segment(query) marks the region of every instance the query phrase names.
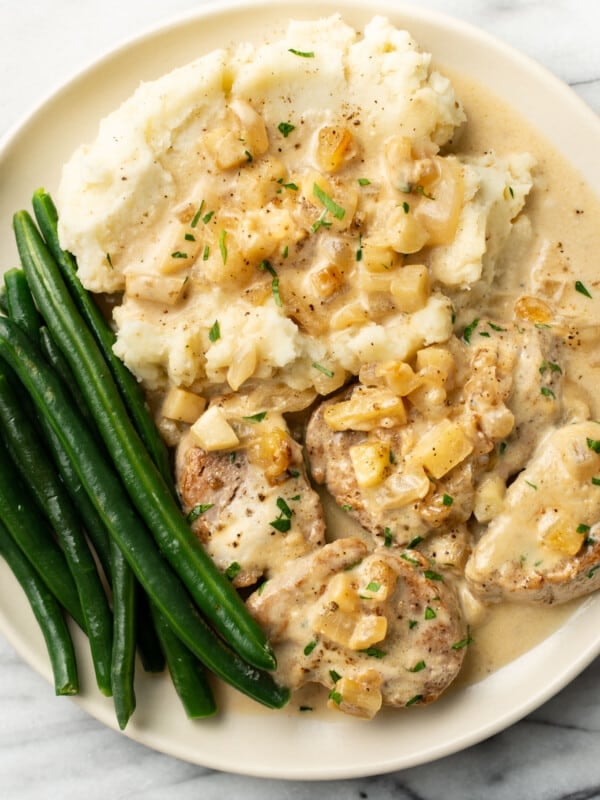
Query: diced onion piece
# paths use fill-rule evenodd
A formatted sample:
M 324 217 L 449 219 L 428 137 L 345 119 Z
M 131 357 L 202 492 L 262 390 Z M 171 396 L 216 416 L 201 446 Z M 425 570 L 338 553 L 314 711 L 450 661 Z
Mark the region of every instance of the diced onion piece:
M 577 525 L 568 519 L 559 519 L 547 530 L 543 532 L 542 539 L 542 543 L 546 546 L 567 556 L 575 556 L 583 546 L 585 535 L 577 531 Z
M 514 308 L 515 315 L 522 320 L 534 323 L 545 324 L 552 322 L 553 318 L 553 313 L 549 305 L 543 300 L 539 298 L 531 296 L 522 296 L 516 302 Z
M 346 127 L 325 125 L 318 132 L 317 140 L 316 157 L 319 167 L 326 172 L 332 173 L 337 171 L 350 161 L 356 155 L 357 150 L 352 133 Z
M 405 313 L 412 313 L 424 307 L 430 294 L 430 283 L 428 269 L 423 265 L 405 265 L 395 275 L 390 288 L 396 304 L 399 310 Z
M 385 637 L 387 633 L 387 619 L 385 616 L 373 614 L 364 614 L 359 617 L 349 641 L 349 647 L 354 650 L 362 650 L 370 647 L 382 641 Z
M 383 481 L 390 464 L 390 451 L 388 445 L 380 441 L 368 441 L 353 446 L 348 450 L 358 485 L 362 488 L 369 488 L 377 485 Z
M 429 235 L 427 229 L 416 218 L 414 214 L 410 213 L 406 214 L 402 208 L 396 208 L 390 213 L 387 223 L 385 237 L 389 245 L 398 253 L 409 254 L 418 252 L 428 243 Z
M 177 225 L 170 234 L 167 241 L 160 246 L 160 256 L 158 266 L 159 271 L 164 275 L 169 275 L 190 267 L 198 257 L 202 244 L 198 236 L 186 225 Z
M 385 486 L 386 492 L 379 500 L 382 509 L 401 508 L 424 498 L 430 490 L 430 481 L 421 464 L 405 464 L 405 469 L 400 472 L 393 472 L 386 482 Z
M 505 484 L 500 475 L 491 474 L 485 477 L 477 488 L 474 500 L 473 513 L 478 522 L 483 523 L 491 521 L 502 511 L 506 489 Z
M 372 719 L 382 706 L 382 697 L 381 692 L 377 685 L 369 683 L 364 683 L 348 678 L 342 677 L 335 685 L 334 690 L 330 695 L 327 705 L 331 709 L 335 709 L 360 718 Z
M 337 573 L 329 582 L 326 594 L 326 599 L 328 603 L 333 602 L 344 612 L 357 612 L 359 608 L 359 598 L 354 586 L 351 577 L 346 573 Z
M 200 416 L 206 407 L 206 399 L 195 393 L 176 387 L 172 387 L 167 394 L 163 402 L 161 409 L 162 416 L 176 421 L 193 424 Z
M 234 356 L 233 360 L 227 371 L 227 382 L 233 391 L 237 391 L 244 382 L 253 375 L 257 365 L 257 356 L 256 347 L 252 344 L 247 344 L 241 346 Z
M 338 266 L 334 264 L 330 264 L 317 270 L 311 274 L 311 283 L 316 293 L 323 298 L 329 298 L 341 289 L 344 282 L 344 278 L 343 274 Z
M 182 298 L 187 277 L 171 277 L 163 275 L 148 275 L 137 273 L 131 273 L 126 276 L 126 292 L 129 297 L 139 300 L 152 302 L 170 306 L 176 305 Z
M 448 419 L 444 419 L 427 432 L 416 445 L 411 454 L 411 459 L 420 463 L 434 478 L 439 479 L 464 460 L 473 450 L 473 444 L 459 424 Z
M 236 98 L 231 101 L 230 106 L 238 118 L 241 124 L 241 138 L 246 147 L 246 150 L 251 153 L 254 158 L 265 153 L 268 149 L 269 143 L 266 127 L 263 119 L 253 107 L 247 102 L 239 98 Z
M 427 382 L 436 384 L 441 386 L 445 386 L 454 372 L 456 364 L 453 354 L 446 348 L 439 346 L 431 346 L 417 351 L 415 365 L 417 370 Z
M 258 436 L 248 446 L 247 450 L 250 461 L 261 468 L 269 481 L 275 481 L 287 470 L 291 463 L 293 454 L 292 443 L 289 434 L 279 426 L 263 428 Z
M 400 255 L 394 251 L 391 247 L 381 246 L 367 240 L 362 242 L 360 250 L 361 256 L 360 265 L 369 272 L 380 273 L 386 273 L 401 265 L 402 261 Z
M 384 387 L 358 387 L 349 399 L 329 406 L 325 409 L 324 418 L 327 425 L 333 430 L 358 430 L 369 431 L 378 426 L 389 427 L 406 423 L 406 412 L 402 398 L 397 396 Z
M 365 578 L 366 586 L 361 586 L 360 591 L 361 597 L 380 602 L 385 600 L 392 594 L 395 589 L 398 578 L 398 574 L 394 571 L 390 565 L 382 560 L 378 559 L 369 561 L 368 568 Z
M 356 612 L 349 612 L 328 604 L 321 613 L 317 614 L 313 619 L 312 624 L 312 628 L 315 633 L 323 635 L 332 641 L 344 647 L 348 647 L 356 622 L 358 616 Z
M 221 408 L 216 406 L 212 406 L 202 414 L 192 426 L 190 430 L 194 438 L 202 449 L 208 452 L 212 451 L 223 450 L 234 448 L 239 445 L 239 440 L 235 432 L 228 422 Z
M 456 234 L 464 197 L 464 184 L 461 166 L 455 157 L 435 157 L 435 161 L 439 177 L 433 181 L 423 181 L 424 187 L 424 193 L 418 205 L 415 206 L 414 214 L 416 219 L 426 230 L 428 234 L 428 245 L 432 246 L 449 244 L 453 241 Z

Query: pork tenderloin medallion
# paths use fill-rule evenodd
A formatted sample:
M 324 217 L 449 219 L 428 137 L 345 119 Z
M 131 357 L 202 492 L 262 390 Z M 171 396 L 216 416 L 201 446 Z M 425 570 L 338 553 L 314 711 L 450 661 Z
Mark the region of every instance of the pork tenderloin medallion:
M 595 591 L 600 585 L 600 425 L 593 420 L 564 426 L 547 435 L 540 443 L 529 464 L 508 488 L 502 511 L 492 520 L 476 545 L 466 565 L 465 574 L 472 591 L 486 601 L 513 601 L 540 604 L 562 603 Z
M 294 690 L 308 683 L 319 683 L 330 690 L 328 703 L 330 707 L 358 717 L 372 718 L 382 705 L 404 707 L 432 702 L 450 685 L 460 670 L 469 636 L 454 590 L 423 555 L 415 551 L 382 547 L 371 552 L 362 540 L 349 537 L 336 540 L 294 562 L 252 594 L 246 603 L 250 611 L 264 629 L 276 652 L 278 664 L 275 678 Z
M 176 452 L 176 478 L 183 509 L 190 519 L 193 529 L 218 567 L 227 573 L 236 587 L 251 586 L 262 577 L 284 568 L 288 562 L 323 544 L 325 527 L 319 498 L 307 479 L 301 448 L 289 435 L 285 437 L 287 468 L 276 479 L 269 475 L 269 468 L 253 460 L 248 449 L 207 451 L 198 446 L 193 436 L 188 433 L 182 439 Z

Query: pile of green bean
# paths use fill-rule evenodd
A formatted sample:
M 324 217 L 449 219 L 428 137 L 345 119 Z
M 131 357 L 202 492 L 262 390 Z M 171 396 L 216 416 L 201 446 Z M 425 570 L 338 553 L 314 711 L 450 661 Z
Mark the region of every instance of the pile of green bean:
M 56 210 L 50 196 L 41 189 L 32 196 L 35 221 L 26 210 L 15 214 L 13 224 L 22 267 L 5 272 L 0 330 L 0 551 L 25 591 L 45 638 L 58 695 L 78 692 L 76 655 L 65 613 L 87 634 L 98 687 L 104 695 L 112 696 L 119 725 L 123 730 L 135 709 L 134 672 L 137 652 L 145 669 L 159 672 L 166 665 L 188 716 L 195 719 L 212 715 L 216 709 L 207 670 L 267 707 L 281 708 L 290 696 L 267 672 L 275 667 L 275 658 L 264 636 L 227 578 L 218 570 L 195 537 L 178 504 L 168 455 L 137 381 L 113 352 L 114 334 L 96 304 L 78 280 L 75 260 L 59 246 Z

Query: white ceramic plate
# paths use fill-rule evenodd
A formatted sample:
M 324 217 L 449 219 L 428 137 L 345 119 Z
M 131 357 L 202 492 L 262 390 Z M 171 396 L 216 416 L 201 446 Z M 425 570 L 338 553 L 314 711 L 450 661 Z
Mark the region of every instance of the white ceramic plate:
M 342 11 L 345 20 L 360 27 L 375 13 L 385 14 L 397 25 L 409 29 L 424 49 L 433 52 L 438 65 L 473 75 L 520 112 L 552 141 L 600 193 L 600 162 L 597 158 L 600 122 L 569 89 L 532 62 L 480 32 L 453 20 L 388 0 L 351 0 L 335 3 L 313 0 L 214 4 L 134 40 L 82 73 L 46 102 L 0 145 L 0 265 L 11 266 L 17 262 L 10 226 L 13 211 L 29 205 L 32 191 L 41 185 L 54 192 L 62 164 L 78 144 L 93 138 L 99 119 L 129 95 L 141 80 L 153 79 L 215 47 L 236 41 L 262 38 L 264 31 L 281 29 L 289 18 L 312 18 Z M 557 632 L 534 649 L 478 684 L 450 692 L 434 705 L 408 712 L 384 713 L 373 722 L 295 714 L 289 711 L 268 712 L 225 691 L 218 718 L 197 724 L 187 720 L 168 680 L 140 674 L 137 686 L 138 708 L 126 734 L 156 749 L 205 766 L 257 776 L 308 780 L 355 777 L 390 771 L 430 761 L 476 743 L 523 717 L 570 682 L 600 651 L 600 595 L 589 599 Z M 0 629 L 30 665 L 51 680 L 44 644 L 33 616 L 3 562 L 0 566 Z M 116 727 L 112 703 L 96 691 L 87 649 L 79 639 L 82 692 L 77 701 L 91 714 L 109 726 Z

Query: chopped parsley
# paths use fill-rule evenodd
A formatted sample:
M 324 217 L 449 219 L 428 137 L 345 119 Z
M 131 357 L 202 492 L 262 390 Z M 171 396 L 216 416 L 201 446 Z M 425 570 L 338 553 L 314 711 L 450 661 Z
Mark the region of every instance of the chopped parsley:
M 296 126 L 288 122 L 280 122 L 278 125 L 278 129 L 281 134 L 286 138 L 288 137 L 290 133 L 294 130 Z
M 462 649 L 472 643 L 473 639 L 469 633 L 465 638 L 453 644 L 452 647 L 453 650 L 458 650 Z
M 186 232 L 184 236 L 184 239 L 187 241 L 196 241 L 196 239 L 194 235 L 192 233 Z
M 598 477 L 592 477 L 591 481 L 592 485 L 600 486 L 600 478 Z
M 260 422 L 265 419 L 267 415 L 267 411 L 263 411 L 252 415 L 241 417 L 245 420 L 251 422 Z
M 335 704 L 340 705 L 343 699 L 342 694 L 334 689 L 332 689 L 329 694 L 328 696 L 330 700 L 335 703 Z
M 232 580 L 238 575 L 241 570 L 241 565 L 237 562 L 233 561 L 225 570 L 225 574 L 228 579 Z
M 221 337 L 219 321 L 216 319 L 209 331 L 209 340 L 212 342 L 218 341 Z
M 413 549 L 424 540 L 422 536 L 416 536 L 408 543 L 407 548 L 408 549 Z
M 376 658 L 381 659 L 386 656 L 386 652 L 378 648 L 374 647 L 369 647 L 359 651 L 369 656 Z
M 325 207 L 328 211 L 332 213 L 335 218 L 339 220 L 343 219 L 345 215 L 345 209 L 340 206 L 324 191 L 320 188 L 316 182 L 313 185 L 312 193 Z
M 311 232 L 314 233 L 318 231 L 322 227 L 329 228 L 333 224 L 325 219 L 327 213 L 327 209 L 324 209 L 317 220 L 312 224 L 311 228 Z
M 525 483 L 532 489 L 537 491 L 538 487 L 537 485 L 527 480 L 525 480 Z
M 284 533 L 290 532 L 291 525 L 291 521 L 288 517 L 280 516 L 269 523 L 273 528 L 279 532 Z
M 435 619 L 437 616 L 437 614 L 435 610 L 429 606 L 427 606 L 424 613 L 424 618 L 427 620 Z
M 423 698 L 423 694 L 418 694 L 416 695 L 406 702 L 405 707 L 409 707 L 420 702 Z
M 193 228 L 195 228 L 200 220 L 204 206 L 204 200 L 202 200 L 194 216 L 191 221 L 190 226 Z
M 384 532 L 384 546 L 387 547 L 391 547 L 391 546 L 393 542 L 393 537 L 391 529 L 389 527 L 385 527 Z
M 546 397 L 553 399 L 556 399 L 555 393 L 549 387 L 543 386 L 540 390 L 541 394 Z
M 357 262 L 358 262 L 362 261 L 363 255 L 362 235 L 359 235 L 359 245 L 355 253 L 355 258 Z
M 212 503 L 207 503 L 205 504 L 198 504 L 192 508 L 187 516 L 187 520 L 190 524 L 192 522 L 215 505 Z
M 497 332 L 502 332 L 506 331 L 506 329 L 500 326 L 489 321 L 487 322 L 488 326 L 493 330 Z
M 334 372 L 331 370 L 318 363 L 312 363 L 312 367 L 325 375 L 330 378 L 334 378 Z
M 293 513 L 289 506 L 285 500 L 285 499 L 281 497 L 277 497 L 276 504 L 283 516 L 288 517 L 286 518 L 291 518 Z
M 361 186 L 365 186 L 370 185 L 371 181 L 369 179 L 365 178 L 358 178 L 358 184 Z
M 188 258 L 188 254 L 186 252 L 177 250 L 171 253 L 171 257 L 175 259 L 186 259 Z
M 111 256 L 109 252 L 108 252 L 105 254 L 105 258 L 110 268 L 113 269 L 114 267 L 112 261 Z
M 410 630 L 414 629 L 418 624 L 418 621 L 413 619 L 412 619 L 408 621 L 408 626 Z
M 402 207 L 405 214 L 408 214 L 410 210 L 410 206 L 408 202 L 404 201 L 402 204 Z
M 586 442 L 589 449 L 596 453 L 600 454 L 600 440 L 598 440 L 587 437 Z
M 226 240 L 227 230 L 221 230 L 219 236 L 219 245 L 222 261 L 224 265 L 227 263 L 228 252 L 227 249 Z
M 300 57 L 307 58 L 314 58 L 315 56 L 314 51 L 301 51 L 294 48 L 288 48 L 288 52 Z
M 203 250 L 202 259 L 203 261 L 207 261 L 209 257 L 210 251 L 209 245 L 205 245 Z
M 405 553 L 402 553 L 401 556 L 402 559 L 415 566 L 419 566 L 420 562 L 416 559 L 412 558 Z
M 208 212 L 202 217 L 202 221 L 204 224 L 208 224 L 216 212 L 214 210 Z
M 475 318 L 463 331 L 463 340 L 468 344 L 470 344 L 472 334 L 473 334 L 479 323 L 479 318 Z
M 421 671 L 426 668 L 426 664 L 424 660 L 421 660 L 415 664 L 412 668 L 408 669 L 408 671 L 412 673 L 416 673 Z
M 589 298 L 593 297 L 592 296 L 588 289 L 587 290 L 586 286 L 579 280 L 575 282 L 575 290 L 585 296 Z
M 453 497 L 445 493 L 444 492 L 442 499 L 442 503 L 443 505 L 448 507 L 452 505 L 454 501 Z
M 428 580 L 437 581 L 443 581 L 443 576 L 436 572 L 431 570 L 424 570 L 423 574 Z
M 333 682 L 336 683 L 341 679 L 341 675 L 336 671 L 332 669 L 328 672 Z
M 585 534 L 589 533 L 590 529 L 590 526 L 585 524 L 579 524 L 576 530 L 577 533 Z
M 315 648 L 317 644 L 316 640 L 313 640 L 306 645 L 303 651 L 306 656 L 310 655 Z
M 274 528 L 279 532 L 286 533 L 291 529 L 291 519 L 293 512 L 283 497 L 277 497 L 276 504 L 281 514 L 275 519 L 269 523 Z
M 366 587 L 366 591 L 375 592 L 380 591 L 378 590 L 382 587 L 380 583 L 376 581 L 371 581 Z
M 539 368 L 539 372 L 543 375 L 547 370 L 549 370 L 554 373 L 562 374 L 562 369 L 557 363 L 548 361 L 543 361 Z
M 341 509 L 347 512 L 352 511 L 353 509 L 352 505 L 346 504 L 342 504 L 341 507 Z
M 274 300 L 277 306 L 282 307 L 282 302 L 279 290 L 279 278 L 275 270 L 269 261 L 265 259 L 259 265 L 259 269 L 262 271 L 267 271 L 272 277 L 271 287 Z

